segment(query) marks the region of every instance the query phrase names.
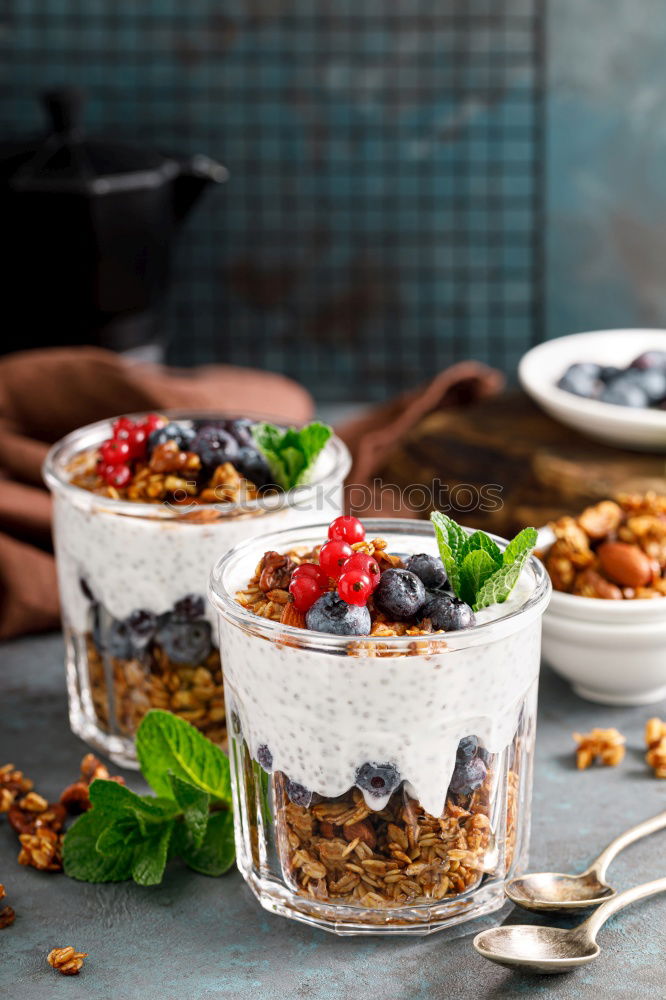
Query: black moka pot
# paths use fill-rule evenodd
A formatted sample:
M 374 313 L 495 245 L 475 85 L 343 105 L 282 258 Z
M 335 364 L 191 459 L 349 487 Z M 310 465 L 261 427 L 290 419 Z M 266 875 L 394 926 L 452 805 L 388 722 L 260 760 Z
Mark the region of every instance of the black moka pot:
M 182 221 L 208 184 L 224 182 L 228 173 L 221 164 L 203 155 L 181 160 L 139 147 L 85 136 L 82 126 L 83 97 L 78 90 L 57 90 L 44 95 L 52 126 L 51 133 L 39 142 L 0 144 L 0 210 L 7 252 L 2 295 L 6 312 L 2 348 L 5 352 L 38 346 L 91 343 L 123 351 L 155 342 L 159 338 L 160 312 L 168 285 L 173 240 Z

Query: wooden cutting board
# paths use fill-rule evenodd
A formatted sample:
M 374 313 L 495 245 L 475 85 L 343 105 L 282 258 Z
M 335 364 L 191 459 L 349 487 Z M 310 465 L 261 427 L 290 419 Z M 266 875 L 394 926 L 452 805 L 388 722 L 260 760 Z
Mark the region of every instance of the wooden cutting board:
M 437 411 L 423 419 L 388 459 L 380 474 L 385 483 L 396 484 L 405 492 L 415 485 L 431 489 L 438 479 L 442 484 L 440 507 L 456 519 L 466 524 L 505 535 L 528 524 L 539 526 L 566 513 L 577 513 L 588 504 L 621 492 L 654 490 L 666 494 L 666 456 L 618 449 L 598 443 L 559 424 L 543 413 L 522 392 L 510 392 L 464 409 Z

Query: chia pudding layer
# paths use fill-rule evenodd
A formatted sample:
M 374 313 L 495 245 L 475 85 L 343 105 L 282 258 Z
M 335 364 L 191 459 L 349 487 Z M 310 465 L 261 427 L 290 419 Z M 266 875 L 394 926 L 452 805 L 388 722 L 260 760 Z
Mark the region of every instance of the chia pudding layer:
M 261 747 L 269 748 L 273 770 L 325 798 L 340 796 L 355 784 L 357 772 L 368 761 L 394 764 L 408 791 L 428 813 L 436 816 L 442 813 L 460 741 L 472 733 L 491 755 L 503 751 L 514 739 L 524 698 L 539 674 L 542 595 L 536 593 L 537 579 L 530 563 L 506 602 L 478 611 L 476 626 L 462 633 L 434 634 L 418 642 L 406 636 L 385 640 L 364 637 L 356 642 L 262 620 L 234 606 L 232 596 L 246 584 L 263 549 L 285 550 L 325 538 L 325 527 L 309 529 L 306 538 L 294 531 L 253 541 L 244 555 L 240 549 L 215 566 L 211 584 L 211 597 L 219 612 L 220 643 L 224 650 L 224 673 L 227 704 L 236 714 L 252 758 L 259 761 Z M 390 552 L 436 554 L 437 548 L 429 526 L 422 524 L 406 534 L 374 527 L 367 529 L 388 539 Z M 382 810 L 389 798 L 362 790 L 368 808 Z

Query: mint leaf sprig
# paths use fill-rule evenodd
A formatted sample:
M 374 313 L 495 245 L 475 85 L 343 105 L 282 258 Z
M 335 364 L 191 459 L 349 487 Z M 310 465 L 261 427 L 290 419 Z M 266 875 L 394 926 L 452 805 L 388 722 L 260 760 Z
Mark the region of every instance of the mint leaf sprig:
M 503 603 L 513 590 L 527 561 L 537 543 L 537 531 L 531 527 L 523 529 L 507 546 L 503 553 L 489 536 L 481 530 L 468 535 L 452 518 L 440 512 L 432 512 L 431 517 L 441 558 L 444 564 L 450 584 L 456 596 L 471 606 L 475 612 L 495 603 Z
M 65 873 L 72 878 L 87 882 L 115 882 L 130 879 L 143 886 L 161 883 L 168 859 L 178 855 L 194 871 L 213 876 L 221 875 L 231 867 L 235 859 L 229 763 L 224 753 L 186 721 L 168 712 L 155 709 L 147 713 L 137 730 L 137 755 L 145 778 L 157 794 L 142 796 L 113 781 L 96 779 L 90 786 L 91 809 L 76 820 L 63 839 L 63 864 Z
M 331 427 L 320 422 L 313 422 L 300 429 L 291 428 L 285 429 L 269 423 L 260 423 L 253 426 L 252 433 L 256 446 L 266 459 L 275 482 L 286 491 L 306 483 L 309 475 L 316 460 L 333 433 Z

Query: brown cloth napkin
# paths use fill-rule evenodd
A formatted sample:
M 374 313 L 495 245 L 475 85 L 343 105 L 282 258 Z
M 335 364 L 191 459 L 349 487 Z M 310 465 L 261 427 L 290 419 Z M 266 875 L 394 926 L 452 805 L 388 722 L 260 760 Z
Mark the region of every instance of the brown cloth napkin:
M 434 411 L 461 407 L 501 392 L 506 382 L 502 373 L 479 362 L 470 360 L 458 363 L 441 372 L 427 383 L 369 411 L 335 429 L 353 453 L 353 466 L 348 480 L 347 505 L 350 511 L 363 516 L 414 516 L 413 511 L 395 494 L 382 493 L 381 470 L 387 458 L 423 418 Z M 390 496 L 390 510 L 385 506 Z
M 0 639 L 57 627 L 59 615 L 55 566 L 50 550 L 50 498 L 41 480 L 41 465 L 49 444 L 80 426 L 125 412 L 149 410 L 184 409 L 263 415 L 296 423 L 307 421 L 313 414 L 313 402 L 306 390 L 281 375 L 224 366 L 211 366 L 183 371 L 130 363 L 114 354 L 94 347 L 26 352 L 0 359 L 0 626 Z M 378 406 L 337 430 L 352 452 L 354 463 L 348 483 L 370 485 L 390 452 L 424 416 L 435 410 L 460 406 L 499 392 L 504 384 L 502 374 L 479 363 L 468 360 L 447 369 L 425 385 Z M 381 513 L 380 501 L 364 508 L 362 514 Z
M 298 384 L 280 375 L 228 366 L 210 366 L 184 371 L 132 363 L 106 350 L 84 347 L 16 353 L 0 360 L 0 639 L 55 627 L 60 623 L 55 566 L 50 550 L 51 500 L 41 480 L 41 465 L 50 444 L 80 426 L 122 413 L 149 410 L 182 409 L 264 415 L 294 423 L 306 422 L 314 412 L 313 398 Z

